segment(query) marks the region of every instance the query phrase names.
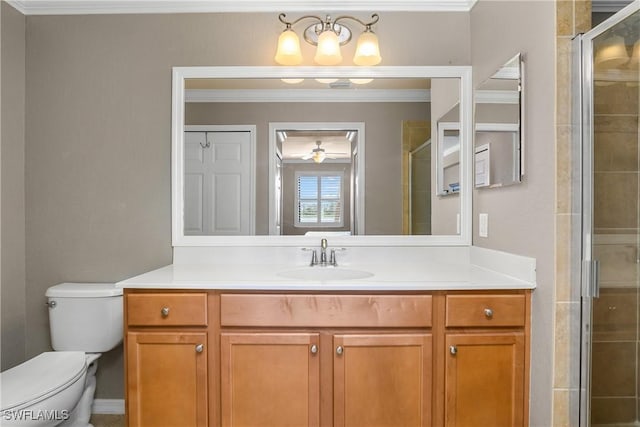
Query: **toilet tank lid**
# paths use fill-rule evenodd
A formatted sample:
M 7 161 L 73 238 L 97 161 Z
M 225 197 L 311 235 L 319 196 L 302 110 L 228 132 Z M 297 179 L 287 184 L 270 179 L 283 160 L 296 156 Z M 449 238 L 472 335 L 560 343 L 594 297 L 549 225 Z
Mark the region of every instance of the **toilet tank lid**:
M 117 288 L 114 283 L 62 283 L 48 288 L 46 292 L 46 297 L 86 298 L 109 297 L 121 296 L 123 292 L 121 288 Z

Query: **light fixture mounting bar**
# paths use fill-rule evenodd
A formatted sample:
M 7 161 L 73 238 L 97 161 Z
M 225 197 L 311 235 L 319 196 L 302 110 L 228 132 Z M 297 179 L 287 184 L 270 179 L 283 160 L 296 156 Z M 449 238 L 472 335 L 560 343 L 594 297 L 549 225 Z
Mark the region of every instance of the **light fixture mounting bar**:
M 358 23 L 364 27 L 365 31 L 371 31 L 371 26 L 375 24 L 379 21 L 379 15 L 375 13 L 371 15 L 371 19 L 368 23 L 355 17 L 346 15 L 340 16 L 332 20 L 330 14 L 324 19 L 316 15 L 306 15 L 298 18 L 292 21 L 286 21 L 286 13 L 280 13 L 278 18 L 286 27 L 286 29 L 290 29 L 295 25 L 304 20 L 311 19 L 317 21 L 310 25 L 303 31 L 304 40 L 317 47 L 318 42 L 318 38 L 321 33 L 328 30 L 332 31 L 338 36 L 339 44 L 344 45 L 348 43 L 352 37 L 352 32 L 349 27 L 343 24 L 338 24 L 338 21 L 345 20 L 351 20 Z

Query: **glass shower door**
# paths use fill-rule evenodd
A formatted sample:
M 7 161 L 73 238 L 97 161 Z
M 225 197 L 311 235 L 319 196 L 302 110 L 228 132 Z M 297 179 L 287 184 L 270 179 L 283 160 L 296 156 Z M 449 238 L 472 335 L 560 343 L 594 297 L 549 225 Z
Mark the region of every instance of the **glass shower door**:
M 583 243 L 583 334 L 581 426 L 640 426 L 640 333 L 638 309 L 640 302 L 640 152 L 639 148 L 640 52 L 640 14 L 638 2 L 634 3 L 584 35 L 581 40 L 582 92 L 583 188 Z

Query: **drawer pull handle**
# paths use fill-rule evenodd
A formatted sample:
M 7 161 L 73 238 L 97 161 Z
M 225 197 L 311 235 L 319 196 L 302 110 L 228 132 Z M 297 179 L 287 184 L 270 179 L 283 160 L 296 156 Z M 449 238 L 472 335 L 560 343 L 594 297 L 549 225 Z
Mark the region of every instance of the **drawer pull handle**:
M 490 308 L 486 308 L 484 309 L 484 313 L 486 317 L 486 318 L 491 319 L 493 316 L 493 310 Z
M 455 355 L 454 356 L 457 354 L 457 350 L 458 351 L 456 346 L 450 346 L 449 352 L 450 350 L 451 355 Z
M 202 353 L 204 348 L 204 345 L 202 344 L 198 344 L 197 346 L 196 344 L 195 351 L 198 353 Z
M 344 351 L 344 348 L 341 346 L 337 346 L 336 350 L 336 354 L 338 355 L 342 355 Z
M 312 344 L 314 345 L 311 345 L 310 350 L 311 354 L 315 354 L 314 355 L 318 353 L 318 346 L 316 344 Z
M 161 309 L 161 313 L 162 317 L 168 317 L 170 309 L 168 308 L 170 307 L 164 307 Z

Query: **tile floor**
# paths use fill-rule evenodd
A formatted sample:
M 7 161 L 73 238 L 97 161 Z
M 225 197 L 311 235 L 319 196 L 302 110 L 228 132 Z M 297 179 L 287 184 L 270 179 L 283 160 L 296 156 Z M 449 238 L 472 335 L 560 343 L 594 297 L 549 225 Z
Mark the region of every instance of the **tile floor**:
M 124 415 L 100 414 L 93 414 L 90 421 L 94 427 L 125 427 L 125 420 Z

